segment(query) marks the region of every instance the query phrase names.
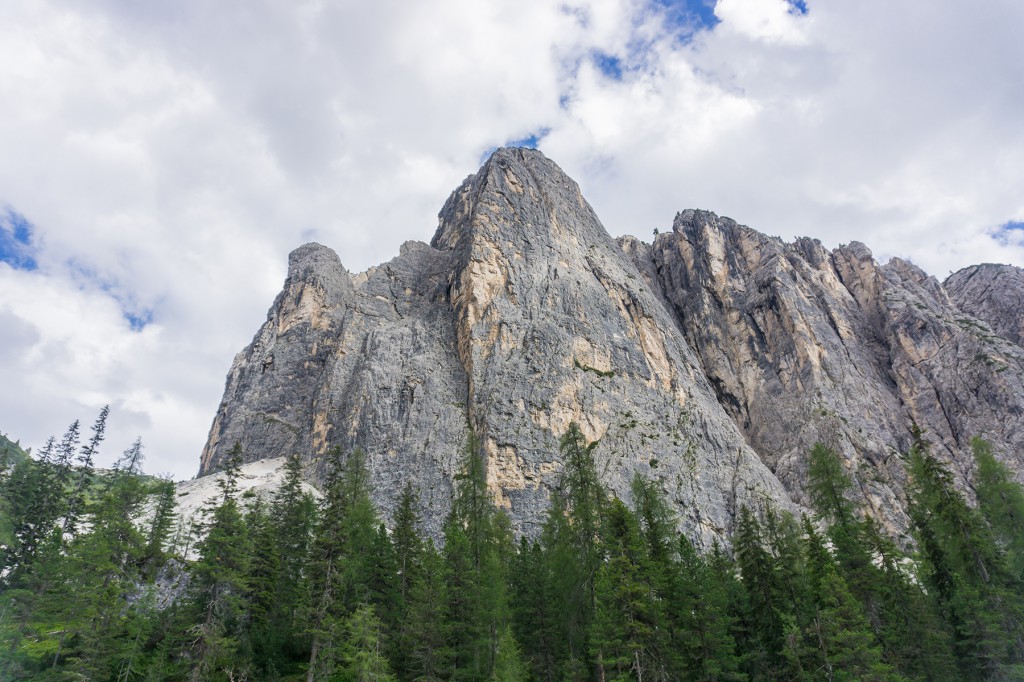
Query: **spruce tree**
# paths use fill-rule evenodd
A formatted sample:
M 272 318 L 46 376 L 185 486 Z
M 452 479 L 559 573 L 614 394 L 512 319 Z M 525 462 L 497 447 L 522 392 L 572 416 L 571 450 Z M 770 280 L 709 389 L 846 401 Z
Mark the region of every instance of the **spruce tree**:
M 313 543 L 309 585 L 310 633 L 311 642 L 307 676 L 307 681 L 330 679 L 341 663 L 339 651 L 335 646 L 351 613 L 362 604 L 377 606 L 373 584 L 373 547 L 380 521 L 370 497 L 369 482 L 362 451 L 357 449 L 344 459 L 339 447 L 330 452 L 328 475 Z
M 237 441 L 230 451 L 217 483 L 221 492 L 219 503 L 206 511 L 205 535 L 198 545 L 199 557 L 190 567 L 189 599 L 190 607 L 183 615 L 194 624 L 188 630 L 184 653 L 189 662 L 189 678 L 193 680 L 210 679 L 223 670 L 235 671 L 239 666 L 238 654 L 242 643 L 246 617 L 246 599 L 249 588 L 249 573 L 251 562 L 251 546 L 246 524 L 236 499 L 242 454 L 241 446 Z
M 989 444 L 980 438 L 974 438 L 971 443 L 976 466 L 976 472 L 974 489 L 977 496 L 978 508 L 988 524 L 995 540 L 1005 552 L 1010 571 L 1017 580 L 1024 579 L 1024 488 L 1014 481 L 1008 468 L 996 459 Z
M 786 617 L 788 600 L 780 580 L 774 558 L 767 549 L 760 524 L 748 507 L 742 506 L 740 512 L 740 518 L 733 541 L 745 595 L 745 611 L 742 619 L 743 641 L 740 647 L 744 652 L 745 670 L 752 680 L 771 679 L 780 675 L 784 664 L 782 656 L 788 627 Z
M 254 565 L 251 571 L 254 605 L 260 616 L 250 632 L 257 668 L 269 675 L 275 671 L 290 670 L 307 657 L 306 638 L 301 626 L 301 616 L 305 608 L 305 598 L 308 593 L 306 584 L 315 513 L 315 501 L 302 487 L 302 465 L 297 455 L 286 459 L 282 484 L 272 497 L 263 519 L 255 515 L 255 508 L 249 513 L 253 518 L 249 525 L 254 539 Z
M 78 523 L 81 516 L 85 513 L 86 497 L 87 490 L 92 483 L 94 475 L 94 460 L 98 452 L 100 444 L 105 437 L 106 422 L 110 408 L 107 404 L 102 409 L 92 428 L 92 435 L 88 443 L 83 446 L 77 459 L 78 465 L 74 473 L 72 486 L 65 511 L 61 533 L 62 537 L 74 536 L 78 531 Z M 71 442 L 65 450 L 63 441 L 62 448 L 66 453 L 65 461 L 70 464 Z M 77 428 L 72 442 L 77 443 Z
M 807 629 L 814 649 L 813 660 L 818 666 L 807 666 L 811 676 L 831 680 L 857 680 L 894 681 L 903 679 L 890 666 L 883 662 L 880 648 L 858 600 L 851 594 L 836 565 L 819 534 L 805 517 L 803 521 L 808 561 L 808 576 L 813 597 L 813 617 Z
M 147 532 L 144 563 L 145 573 L 151 580 L 165 563 L 168 557 L 168 544 L 171 538 L 171 532 L 177 519 L 176 510 L 176 490 L 173 480 L 162 480 L 157 482 L 155 491 L 153 495 L 156 499 L 155 509 Z
M 412 574 L 408 588 L 407 629 L 403 630 L 402 641 L 407 656 L 402 677 L 406 680 L 435 680 L 448 679 L 451 675 L 453 652 L 449 646 L 453 626 L 449 619 L 449 576 L 445 559 L 431 541 L 427 539 L 417 569 Z
M 687 538 L 681 534 L 679 538 L 679 560 L 675 587 L 667 602 L 676 626 L 672 633 L 674 649 L 681 655 L 685 673 L 679 676 L 698 681 L 723 681 L 740 682 L 747 677 L 741 670 L 742 661 L 737 652 L 733 632 L 738 626 L 738 620 L 733 612 L 737 610 L 733 601 L 741 588 L 735 578 L 735 569 L 716 544 L 710 558 L 702 557 Z
M 924 563 L 927 584 L 954 633 L 954 647 L 961 673 L 967 677 L 1000 679 L 1019 670 L 1024 660 L 1024 609 L 1020 586 L 1009 567 L 1005 552 L 994 539 L 992 532 L 979 511 L 970 507 L 954 483 L 952 474 L 931 452 L 920 430 L 914 430 L 915 441 L 910 453 L 911 491 L 911 514 Z
M 666 663 L 666 642 L 661 604 L 653 588 L 648 556 L 635 515 L 617 498 L 607 506 L 601 542 L 601 560 L 595 580 L 595 610 L 589 633 L 591 652 L 596 664 L 599 678 L 615 681 L 637 679 L 664 680 L 670 679 L 669 667 Z
M 394 587 L 394 603 L 385 625 L 390 633 L 390 656 L 396 676 L 402 680 L 412 679 L 413 653 L 418 635 L 411 617 L 413 608 L 413 587 L 422 577 L 425 548 L 420 532 L 420 518 L 416 501 L 417 496 L 411 482 L 403 490 L 394 519 L 394 527 L 391 535 L 396 579 Z
M 507 517 L 495 508 L 487 483 L 484 463 L 475 434 L 470 430 L 460 472 L 456 477 L 456 489 L 451 513 L 444 524 L 445 546 L 449 586 L 449 618 L 452 624 L 451 641 L 455 679 L 481 679 L 489 676 L 493 668 L 500 634 L 510 620 L 506 570 L 507 559 L 511 554 L 511 533 Z
M 587 443 L 577 423 L 571 422 L 560 442 L 560 452 L 565 468 L 558 493 L 553 500 L 552 511 L 549 515 L 545 549 L 551 560 L 552 588 L 559 595 L 563 624 L 561 629 L 566 648 L 560 675 L 572 679 L 587 679 L 595 666 L 587 639 L 595 609 L 594 583 L 600 560 L 599 534 L 606 493 L 598 478 L 593 452 L 597 443 Z

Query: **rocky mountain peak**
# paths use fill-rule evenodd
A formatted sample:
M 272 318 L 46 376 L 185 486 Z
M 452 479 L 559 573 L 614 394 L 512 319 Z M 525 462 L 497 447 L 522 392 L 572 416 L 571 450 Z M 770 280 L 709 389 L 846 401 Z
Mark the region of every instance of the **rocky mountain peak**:
M 202 461 L 201 474 L 214 472 L 231 444 L 239 439 L 248 461 L 300 453 L 313 480 L 323 474 L 325 453 L 332 447 L 365 451 L 379 504 L 387 518 L 407 481 L 417 486 L 429 529 L 436 533 L 450 505 L 452 482 L 474 429 L 492 493 L 520 531 L 535 536 L 562 470 L 558 441 L 572 421 L 597 445 L 594 454 L 607 486 L 628 502 L 634 475 L 656 480 L 678 512 L 680 526 L 702 546 L 730 535 L 740 506 L 797 508 L 805 500 L 806 452 L 818 441 L 839 450 L 859 487 L 865 508 L 897 534 L 906 528 L 903 462 L 912 424 L 926 428 L 938 452 L 966 473 L 970 436 L 984 434 L 1018 471 L 1023 471 L 1024 352 L 1011 332 L 1020 303 L 988 293 L 986 308 L 967 309 L 975 276 L 947 280 L 950 291 L 907 262 L 878 265 L 865 245 L 855 242 L 831 251 L 814 239 L 787 243 L 708 211 L 684 210 L 650 245 L 629 236 L 612 241 L 575 183 L 536 149 L 499 149 L 444 202 L 432 243 L 407 242 L 394 260 L 350 277 L 331 249 L 307 244 L 291 254 L 286 284 L 252 343 L 235 358 Z M 1000 275 L 1023 293 L 1013 272 Z
M 988 323 L 995 332 L 1019 346 L 1024 346 L 1024 278 L 1024 269 L 1010 265 L 982 264 L 965 268 L 949 276 L 943 285 L 953 302 L 962 310 Z

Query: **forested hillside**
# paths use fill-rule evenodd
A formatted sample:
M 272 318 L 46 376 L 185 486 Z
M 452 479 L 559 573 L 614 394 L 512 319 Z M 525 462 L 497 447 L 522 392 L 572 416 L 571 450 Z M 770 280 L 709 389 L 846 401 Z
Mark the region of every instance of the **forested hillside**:
M 570 424 L 558 447 L 564 469 L 538 539 L 515 538 L 507 515 L 494 504 L 475 437 L 470 432 L 440 546 L 423 533 L 418 491 L 407 485 L 389 531 L 371 501 L 370 480 L 361 451 L 332 450 L 320 501 L 303 490 L 301 460 L 291 457 L 282 487 L 268 497 L 238 495 L 241 447 L 232 449 L 215 503 L 208 506 L 196 537 L 174 539 L 174 485 L 141 477 L 142 449 L 136 442 L 109 472 L 95 472 L 91 463 L 102 437 L 105 411 L 83 446 L 77 422 L 65 435 L 2 473 L 3 548 L 0 569 L 0 680 L 1007 680 L 1024 678 L 1024 494 L 984 441 L 974 440 L 976 507 L 968 503 L 919 431 L 906 457 L 916 554 L 902 553 L 856 505 L 850 477 L 835 452 L 819 444 L 808 455 L 813 518 L 743 506 L 730 550 L 717 544 L 702 554 L 680 533 L 658 485 L 637 475 L 633 482 L 631 508 L 608 492 L 598 477 L 593 450 L 576 424 Z

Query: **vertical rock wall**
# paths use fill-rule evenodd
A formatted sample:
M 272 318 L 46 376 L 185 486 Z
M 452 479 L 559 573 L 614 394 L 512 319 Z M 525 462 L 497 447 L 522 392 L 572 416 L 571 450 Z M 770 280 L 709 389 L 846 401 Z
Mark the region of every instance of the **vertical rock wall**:
M 520 531 L 535 536 L 562 470 L 557 443 L 572 420 L 598 445 L 595 454 L 601 474 L 614 493 L 628 501 L 634 474 L 657 480 L 679 513 L 680 524 L 700 545 L 730 534 L 739 505 L 790 507 L 805 500 L 806 451 L 819 440 L 842 451 L 870 509 L 897 531 L 905 527 L 902 463 L 912 422 L 925 426 L 941 453 L 966 472 L 968 439 L 987 435 L 1018 471 L 1024 471 L 1020 413 L 1024 400 L 1024 363 L 1012 311 L 993 316 L 1005 300 L 970 309 L 967 292 L 951 300 L 941 285 L 906 262 L 878 266 L 865 246 L 855 243 L 830 252 L 812 239 L 786 244 L 706 211 L 679 213 L 672 230 L 648 245 L 631 237 L 612 241 L 572 180 L 538 151 L 503 148 L 445 202 L 432 243 L 406 243 L 396 259 L 355 276 L 347 272 L 331 249 L 311 243 L 291 253 L 286 284 L 252 343 L 235 358 L 202 460 L 200 474 L 215 472 L 236 440 L 249 461 L 300 453 L 313 481 L 323 476 L 329 449 L 365 450 L 379 504 L 388 518 L 406 482 L 418 487 L 429 529 L 436 534 L 450 507 L 452 484 L 471 426 L 478 435 L 492 493 Z M 969 281 L 950 290 L 969 292 Z

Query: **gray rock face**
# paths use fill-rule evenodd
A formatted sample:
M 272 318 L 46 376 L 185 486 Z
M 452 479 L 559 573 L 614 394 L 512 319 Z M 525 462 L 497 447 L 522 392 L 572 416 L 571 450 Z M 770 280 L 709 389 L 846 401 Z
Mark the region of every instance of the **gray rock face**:
M 1024 351 L 952 303 L 941 284 L 903 261 L 879 267 L 866 247 L 855 243 L 830 252 L 811 239 L 786 244 L 704 211 L 686 211 L 651 246 L 632 237 L 611 240 L 574 182 L 538 151 L 502 148 L 447 199 L 432 244 L 407 243 L 391 262 L 351 276 L 330 249 L 311 243 L 292 252 L 287 282 L 252 343 L 235 358 L 202 460 L 201 474 L 215 472 L 237 439 L 249 461 L 301 453 L 314 480 L 323 475 L 325 453 L 334 446 L 366 451 L 379 505 L 388 517 L 406 481 L 418 486 L 429 527 L 435 533 L 449 508 L 453 480 L 471 425 L 479 437 L 491 490 L 519 530 L 535 536 L 562 469 L 557 442 L 572 420 L 598 445 L 595 454 L 604 481 L 627 502 L 634 473 L 657 480 L 679 511 L 681 526 L 701 545 L 730 534 L 739 505 L 793 507 L 804 500 L 807 449 L 818 440 L 842 451 L 870 507 L 896 531 L 905 527 L 902 462 L 913 421 L 926 428 L 938 449 L 964 471 L 969 437 L 985 434 L 1001 453 L 1023 453 Z
M 234 442 L 240 441 L 247 461 L 299 452 L 307 459 L 313 479 L 323 474 L 325 453 L 333 446 L 366 451 L 379 503 L 387 516 L 407 480 L 418 486 L 433 531 L 449 509 L 453 478 L 471 425 L 479 436 L 492 492 L 520 530 L 535 535 L 561 471 L 557 442 L 573 419 L 589 439 L 601 441 L 595 455 L 607 485 L 627 500 L 634 472 L 657 479 L 682 511 L 682 524 L 701 542 L 729 532 L 740 503 L 760 507 L 767 498 L 788 506 L 787 494 L 721 407 L 696 358 L 655 292 L 605 231 L 574 183 L 538 151 L 502 149 L 455 191 L 444 206 L 432 245 L 406 243 L 398 259 L 351 277 L 328 248 L 309 244 L 292 253 L 288 280 L 252 344 L 235 358 L 202 460 L 201 475 L 215 471 Z
M 965 268 L 951 275 L 943 284 L 951 300 L 963 311 L 987 323 L 998 334 L 1020 346 L 1024 346 L 1024 269 L 1008 265 L 983 264 Z
M 1021 414 L 1024 403 L 1024 365 L 1021 348 L 993 334 L 985 323 L 954 306 L 942 285 L 909 263 L 896 259 L 880 267 L 863 244 L 853 243 L 830 252 L 815 240 L 801 239 L 789 245 L 708 212 L 688 210 L 677 215 L 672 232 L 659 235 L 651 248 L 639 248 L 630 237 L 619 242 L 671 306 L 679 328 L 697 354 L 723 405 L 743 431 L 747 439 L 798 502 L 805 502 L 806 453 L 815 442 L 825 442 L 842 453 L 872 512 L 897 533 L 906 528 L 903 462 L 898 454 L 908 451 L 911 425 L 919 424 L 937 449 L 965 479 L 971 463 L 969 440 L 974 436 L 988 437 L 1017 472 L 1023 472 Z M 1015 319 L 1009 305 L 1001 320 Z

